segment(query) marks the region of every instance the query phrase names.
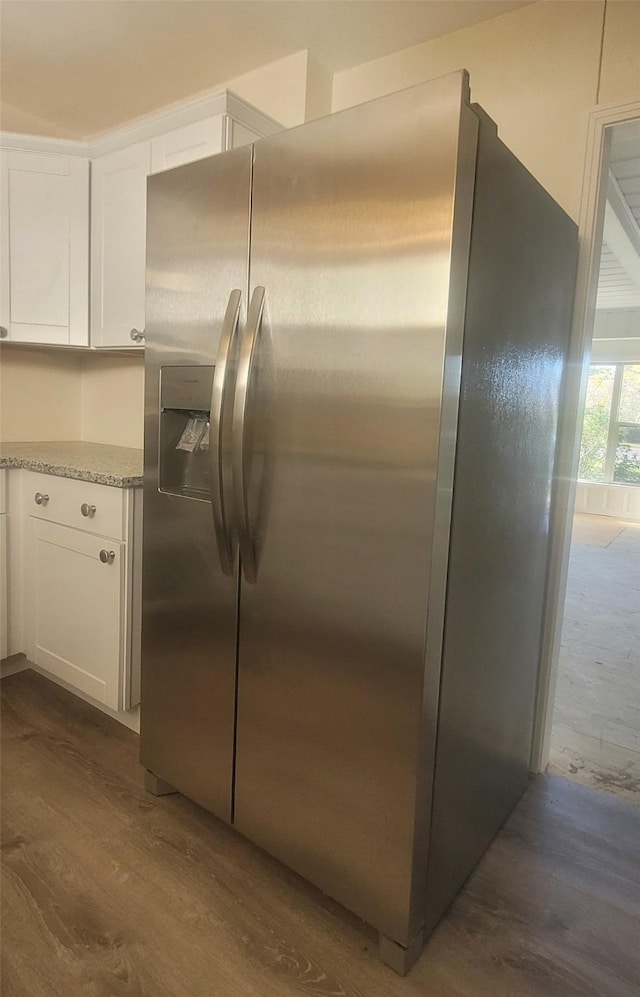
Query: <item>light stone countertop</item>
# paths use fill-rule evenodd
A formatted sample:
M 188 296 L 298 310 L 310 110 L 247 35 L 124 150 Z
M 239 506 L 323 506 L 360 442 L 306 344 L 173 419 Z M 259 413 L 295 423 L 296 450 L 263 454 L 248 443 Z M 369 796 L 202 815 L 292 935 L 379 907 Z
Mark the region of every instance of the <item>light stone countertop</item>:
M 143 481 L 143 450 L 80 441 L 44 442 L 0 442 L 0 468 L 20 467 L 44 473 L 122 488 L 141 486 Z

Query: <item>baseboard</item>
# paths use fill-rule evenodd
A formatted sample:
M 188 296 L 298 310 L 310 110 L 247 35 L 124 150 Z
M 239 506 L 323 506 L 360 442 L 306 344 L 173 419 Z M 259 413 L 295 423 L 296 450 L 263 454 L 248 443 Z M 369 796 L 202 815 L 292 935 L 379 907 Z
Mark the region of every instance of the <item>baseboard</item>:
M 117 711 L 96 700 L 86 693 L 71 685 L 63 679 L 28 660 L 27 666 L 50 681 L 58 685 L 135 732 L 139 734 L 140 730 L 140 708 L 137 706 L 128 711 Z
M 0 680 L 14 674 L 24 671 L 31 667 L 30 663 L 22 652 L 8 656 L 0 662 Z
M 116 711 L 99 702 L 66 682 L 62 679 L 30 661 L 23 653 L 7 657 L 0 662 L 0 678 L 4 678 L 10 675 L 30 669 L 38 673 L 48 680 L 58 685 L 111 717 L 138 734 L 140 730 L 140 708 L 137 706 L 127 711 Z

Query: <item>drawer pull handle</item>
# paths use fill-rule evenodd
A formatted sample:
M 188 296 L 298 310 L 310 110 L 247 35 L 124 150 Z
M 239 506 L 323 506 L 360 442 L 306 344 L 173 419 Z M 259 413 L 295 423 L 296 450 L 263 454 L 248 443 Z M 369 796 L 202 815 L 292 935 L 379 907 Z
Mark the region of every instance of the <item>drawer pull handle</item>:
M 112 564 L 115 559 L 115 551 L 109 551 L 105 549 L 101 549 L 99 553 L 99 558 L 102 563 L 107 564 Z
M 48 503 L 49 499 L 49 495 L 38 492 L 35 492 L 34 499 L 35 503 L 39 506 L 44 506 Z
M 145 337 L 145 333 L 133 327 L 130 332 L 130 336 L 131 340 L 135 342 L 140 343 L 144 342 Z
M 90 505 L 86 503 L 82 503 L 80 509 L 81 513 L 83 517 L 91 518 L 95 515 L 96 511 L 96 505 Z
M 0 326 L 0 338 L 7 338 L 8 336 L 8 330 L 5 326 Z

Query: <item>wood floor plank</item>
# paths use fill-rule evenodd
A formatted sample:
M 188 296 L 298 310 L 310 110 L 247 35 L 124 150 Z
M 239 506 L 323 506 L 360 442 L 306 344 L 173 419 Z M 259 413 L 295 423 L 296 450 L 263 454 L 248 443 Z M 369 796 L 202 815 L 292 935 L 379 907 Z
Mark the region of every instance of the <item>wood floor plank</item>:
M 640 525 L 604 517 L 579 515 L 575 518 L 567 585 L 550 751 L 552 770 L 583 783 L 640 803 L 640 625 Z
M 179 795 L 155 799 L 143 792 L 137 736 L 33 672 L 22 672 L 3 681 L 3 800 L 2 839 L 3 997 L 373 997 L 638 997 L 640 984 L 640 809 L 559 778 L 537 778 L 442 922 L 410 976 L 402 980 L 379 962 L 374 931 L 215 818 Z

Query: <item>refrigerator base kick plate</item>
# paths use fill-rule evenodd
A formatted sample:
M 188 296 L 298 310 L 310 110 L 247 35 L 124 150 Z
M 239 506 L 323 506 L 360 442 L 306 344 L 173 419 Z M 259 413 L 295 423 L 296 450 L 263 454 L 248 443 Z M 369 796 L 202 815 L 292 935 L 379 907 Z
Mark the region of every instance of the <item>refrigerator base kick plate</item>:
M 179 792 L 174 787 L 149 770 L 145 770 L 144 783 L 146 791 L 155 796 L 160 796 L 172 794 Z
M 424 932 L 422 929 L 407 948 L 403 946 L 381 933 L 379 935 L 379 954 L 381 961 L 401 976 L 405 976 L 411 969 L 419 957 L 424 947 Z

